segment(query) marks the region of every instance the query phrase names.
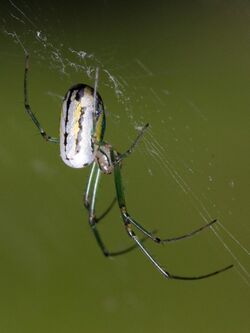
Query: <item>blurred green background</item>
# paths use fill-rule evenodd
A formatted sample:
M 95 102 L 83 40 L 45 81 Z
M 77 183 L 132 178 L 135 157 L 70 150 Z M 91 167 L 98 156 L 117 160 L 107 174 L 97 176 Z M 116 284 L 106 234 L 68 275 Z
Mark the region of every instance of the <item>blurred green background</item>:
M 2 32 L 0 36 L 1 82 L 0 162 L 1 166 L 0 281 L 0 333 L 78 332 L 218 332 L 237 333 L 249 332 L 250 317 L 249 286 L 250 282 L 249 247 L 249 135 L 250 1 L 175 1 L 136 2 L 107 1 L 71 2 L 2 1 L 0 5 Z M 207 280 L 190 282 L 165 280 L 138 250 L 112 260 L 107 259 L 102 256 L 89 227 L 82 200 L 84 188 L 89 169 L 73 170 L 64 165 L 60 159 L 58 146 L 44 143 L 25 113 L 23 105 L 23 86 L 24 52 L 17 39 L 31 55 L 29 85 L 31 106 L 44 127 L 54 137 L 58 133 L 61 98 L 70 86 L 78 82 L 94 83 L 93 75 L 87 75 L 98 66 L 100 70 L 99 90 L 105 102 L 107 113 L 107 126 L 106 139 L 121 151 L 125 150 L 136 135 L 138 126 L 148 122 L 151 126 L 143 141 L 134 154 L 125 161 L 122 169 L 129 213 L 150 230 L 157 229 L 159 236 L 169 237 L 183 234 L 215 218 L 219 219 L 218 226 L 191 239 L 159 247 L 147 240 L 146 244 L 170 273 L 182 275 L 194 275 L 203 274 L 233 263 L 234 269 Z M 111 251 L 131 245 L 124 229 L 116 206 L 98 228 Z M 112 176 L 103 176 L 98 197 L 98 211 L 102 213 L 115 196 Z

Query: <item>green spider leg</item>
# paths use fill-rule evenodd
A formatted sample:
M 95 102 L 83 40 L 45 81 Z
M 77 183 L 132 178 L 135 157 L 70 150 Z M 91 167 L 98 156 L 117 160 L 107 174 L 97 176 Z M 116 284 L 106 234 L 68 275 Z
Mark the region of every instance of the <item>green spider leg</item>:
M 140 225 L 128 214 L 125 201 L 125 197 L 123 188 L 121 172 L 120 167 L 120 163 L 117 163 L 117 158 L 119 159 L 118 153 L 111 148 L 111 158 L 114 165 L 115 165 L 114 170 L 114 179 L 116 190 L 118 202 L 121 214 L 126 230 L 128 234 L 134 241 L 140 249 L 160 272 L 168 279 L 189 280 L 195 280 L 204 279 L 216 275 L 229 269 L 233 267 L 233 265 L 230 265 L 221 269 L 212 272 L 207 274 L 195 276 L 181 276 L 172 274 L 163 268 L 154 258 L 138 238 L 135 233 L 132 229 L 132 224 L 136 227 L 149 237 L 156 240 L 157 243 L 159 243 L 158 239 L 153 237 L 151 233 L 148 232 Z M 183 236 L 172 239 L 174 240 L 178 240 L 183 238 Z M 184 237 L 190 237 L 192 234 L 188 234 Z M 200 229 L 195 232 L 200 231 L 201 227 Z
M 89 210 L 90 206 L 90 196 L 91 188 L 93 185 L 94 177 L 97 171 L 98 166 L 97 163 L 93 163 L 90 174 L 89 175 L 86 188 L 84 194 L 84 205 L 87 210 Z M 117 199 L 116 200 L 116 196 L 112 201 L 110 205 L 108 207 L 99 217 L 95 217 L 95 221 L 96 223 L 100 221 L 111 211 L 115 204 Z
M 43 128 L 35 115 L 32 111 L 31 107 L 29 103 L 28 85 L 28 81 L 29 61 L 29 55 L 30 54 L 26 53 L 25 62 L 24 81 L 24 103 L 25 109 L 28 114 L 35 125 L 38 129 L 41 135 L 45 141 L 55 143 L 59 143 L 59 139 L 51 136 L 47 134 Z
M 100 220 L 106 216 L 111 209 L 113 204 L 116 200 L 112 202 L 108 209 L 98 218 L 96 218 L 95 211 L 96 197 L 100 179 L 101 171 L 98 166 L 96 162 L 94 162 L 88 179 L 86 188 L 84 196 L 84 203 L 85 207 L 88 211 L 88 217 L 90 226 L 94 234 L 96 240 L 103 254 L 108 257 L 112 257 L 124 254 L 129 252 L 137 248 L 137 244 L 131 246 L 125 249 L 118 251 L 112 252 L 108 251 L 103 241 L 97 228 L 97 224 Z M 147 238 L 144 238 L 140 241 L 143 243 Z
M 149 126 L 149 123 L 148 123 L 143 126 L 143 127 L 139 132 L 139 133 L 136 138 L 131 145 L 124 153 L 120 154 L 117 153 L 117 155 L 115 161 L 113 163 L 114 166 L 120 163 L 123 159 L 127 157 L 132 153 L 133 153 L 135 149 L 138 145 L 142 137 Z
M 218 221 L 216 219 L 194 230 L 183 235 L 175 237 L 163 239 L 156 237 L 142 226 L 142 225 L 137 222 L 132 218 L 131 218 L 129 214 L 127 214 L 127 220 L 129 220 L 132 225 L 133 225 L 144 234 L 155 242 L 157 243 L 161 243 L 161 244 L 173 242 L 188 238 L 189 238 L 200 232 L 206 228 L 210 227 L 211 226 Z
M 89 209 L 90 203 L 90 196 L 91 188 L 93 184 L 94 177 L 98 167 L 99 166 L 95 163 L 93 163 L 92 166 L 87 182 L 87 185 L 84 194 L 84 204 L 86 209 Z
M 97 163 L 93 163 L 89 177 L 87 183 L 86 189 L 84 195 L 84 204 L 86 209 L 89 209 L 90 202 L 89 201 L 89 196 L 94 177 L 94 175 L 98 167 Z M 134 150 L 138 144 L 149 124 L 147 123 L 140 131 L 138 135 L 129 148 L 129 149 L 122 154 L 120 154 L 115 163 L 116 164 L 120 162 L 123 159 L 129 156 Z M 116 196 L 112 201 L 110 205 L 108 207 L 99 217 L 95 217 L 95 221 L 96 223 L 103 219 L 112 209 L 114 206 L 117 200 Z M 100 147 L 106 145 L 106 142 L 103 141 L 101 142 L 94 141 L 96 145 Z M 98 82 L 98 67 L 96 70 L 96 78 L 95 82 Z M 153 232 L 149 234 L 152 236 L 155 232 L 154 230 Z M 95 92 L 96 90 L 96 85 L 95 87 Z
M 134 221 L 127 213 L 127 220 L 130 220 L 131 225 L 132 224 L 146 236 L 148 237 L 157 243 L 164 243 L 173 242 L 187 238 L 190 238 L 204 229 L 209 227 L 218 221 L 216 219 L 194 230 L 183 235 L 171 238 L 161 239 L 159 237 L 155 237 L 152 233 L 148 231 L 141 225 L 138 222 Z M 123 159 L 128 157 L 135 149 L 139 143 L 142 138 L 142 137 L 149 126 L 148 122 L 147 124 L 143 126 L 136 138 L 130 147 L 125 152 L 121 154 L 114 151 L 114 157 L 112 162 L 114 166 L 114 167 L 121 163 Z

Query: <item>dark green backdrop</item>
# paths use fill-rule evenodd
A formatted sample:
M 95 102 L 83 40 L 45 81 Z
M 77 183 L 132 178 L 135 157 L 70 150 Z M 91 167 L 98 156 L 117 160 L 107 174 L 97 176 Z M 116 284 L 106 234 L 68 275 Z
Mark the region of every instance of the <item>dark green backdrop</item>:
M 0 166 L 1 170 L 0 271 L 0 333 L 134 332 L 249 333 L 249 223 L 249 135 L 250 5 L 248 1 L 198 1 L 176 2 L 161 1 L 133 3 L 108 1 L 69 2 L 2 1 L 0 5 L 1 25 L 0 43 L 1 76 Z M 64 165 L 60 159 L 58 146 L 44 143 L 23 109 L 23 86 L 24 52 L 17 39 L 31 55 L 30 90 L 31 105 L 44 126 L 53 136 L 58 134 L 61 98 L 72 84 L 79 82 L 94 83 L 87 73 L 99 66 L 100 70 L 99 89 L 107 108 L 107 125 L 106 140 L 123 152 L 136 135 L 137 127 L 149 121 L 150 128 L 138 150 L 122 166 L 129 212 L 150 230 L 157 229 L 160 236 L 169 237 L 187 232 L 214 218 L 219 218 L 218 227 L 186 241 L 162 246 L 145 243 L 171 273 L 182 275 L 202 274 L 233 263 L 234 269 L 213 278 L 198 282 L 166 281 L 138 250 L 113 260 L 106 259 L 101 254 L 89 229 L 82 201 L 84 186 L 89 170 L 73 170 Z M 118 209 L 114 208 L 100 226 L 105 241 L 112 250 L 119 249 L 131 244 L 123 228 Z M 98 199 L 98 211 L 102 212 L 115 195 L 112 176 L 103 176 Z

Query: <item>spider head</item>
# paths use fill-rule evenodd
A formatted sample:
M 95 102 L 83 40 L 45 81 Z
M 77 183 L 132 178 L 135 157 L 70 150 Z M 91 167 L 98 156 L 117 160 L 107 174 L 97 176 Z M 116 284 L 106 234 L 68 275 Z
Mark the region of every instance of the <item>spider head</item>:
M 95 160 L 97 163 L 101 171 L 105 174 L 110 174 L 113 172 L 114 166 L 112 162 L 111 155 L 111 145 L 107 144 L 105 144 L 98 147 L 95 154 Z

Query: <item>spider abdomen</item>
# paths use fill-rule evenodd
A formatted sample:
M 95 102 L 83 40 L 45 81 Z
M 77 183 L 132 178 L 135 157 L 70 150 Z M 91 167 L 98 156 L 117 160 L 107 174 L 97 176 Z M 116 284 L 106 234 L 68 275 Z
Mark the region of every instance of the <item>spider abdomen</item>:
M 96 94 L 96 98 L 94 98 L 94 90 L 92 87 L 82 84 L 78 84 L 69 89 L 63 102 L 62 108 L 60 130 L 60 155 L 65 164 L 74 168 L 82 168 L 90 164 L 94 161 L 94 146 L 93 137 L 98 136 L 96 132 L 98 128 L 97 124 L 100 116 L 104 114 L 104 109 L 102 100 L 99 94 Z

